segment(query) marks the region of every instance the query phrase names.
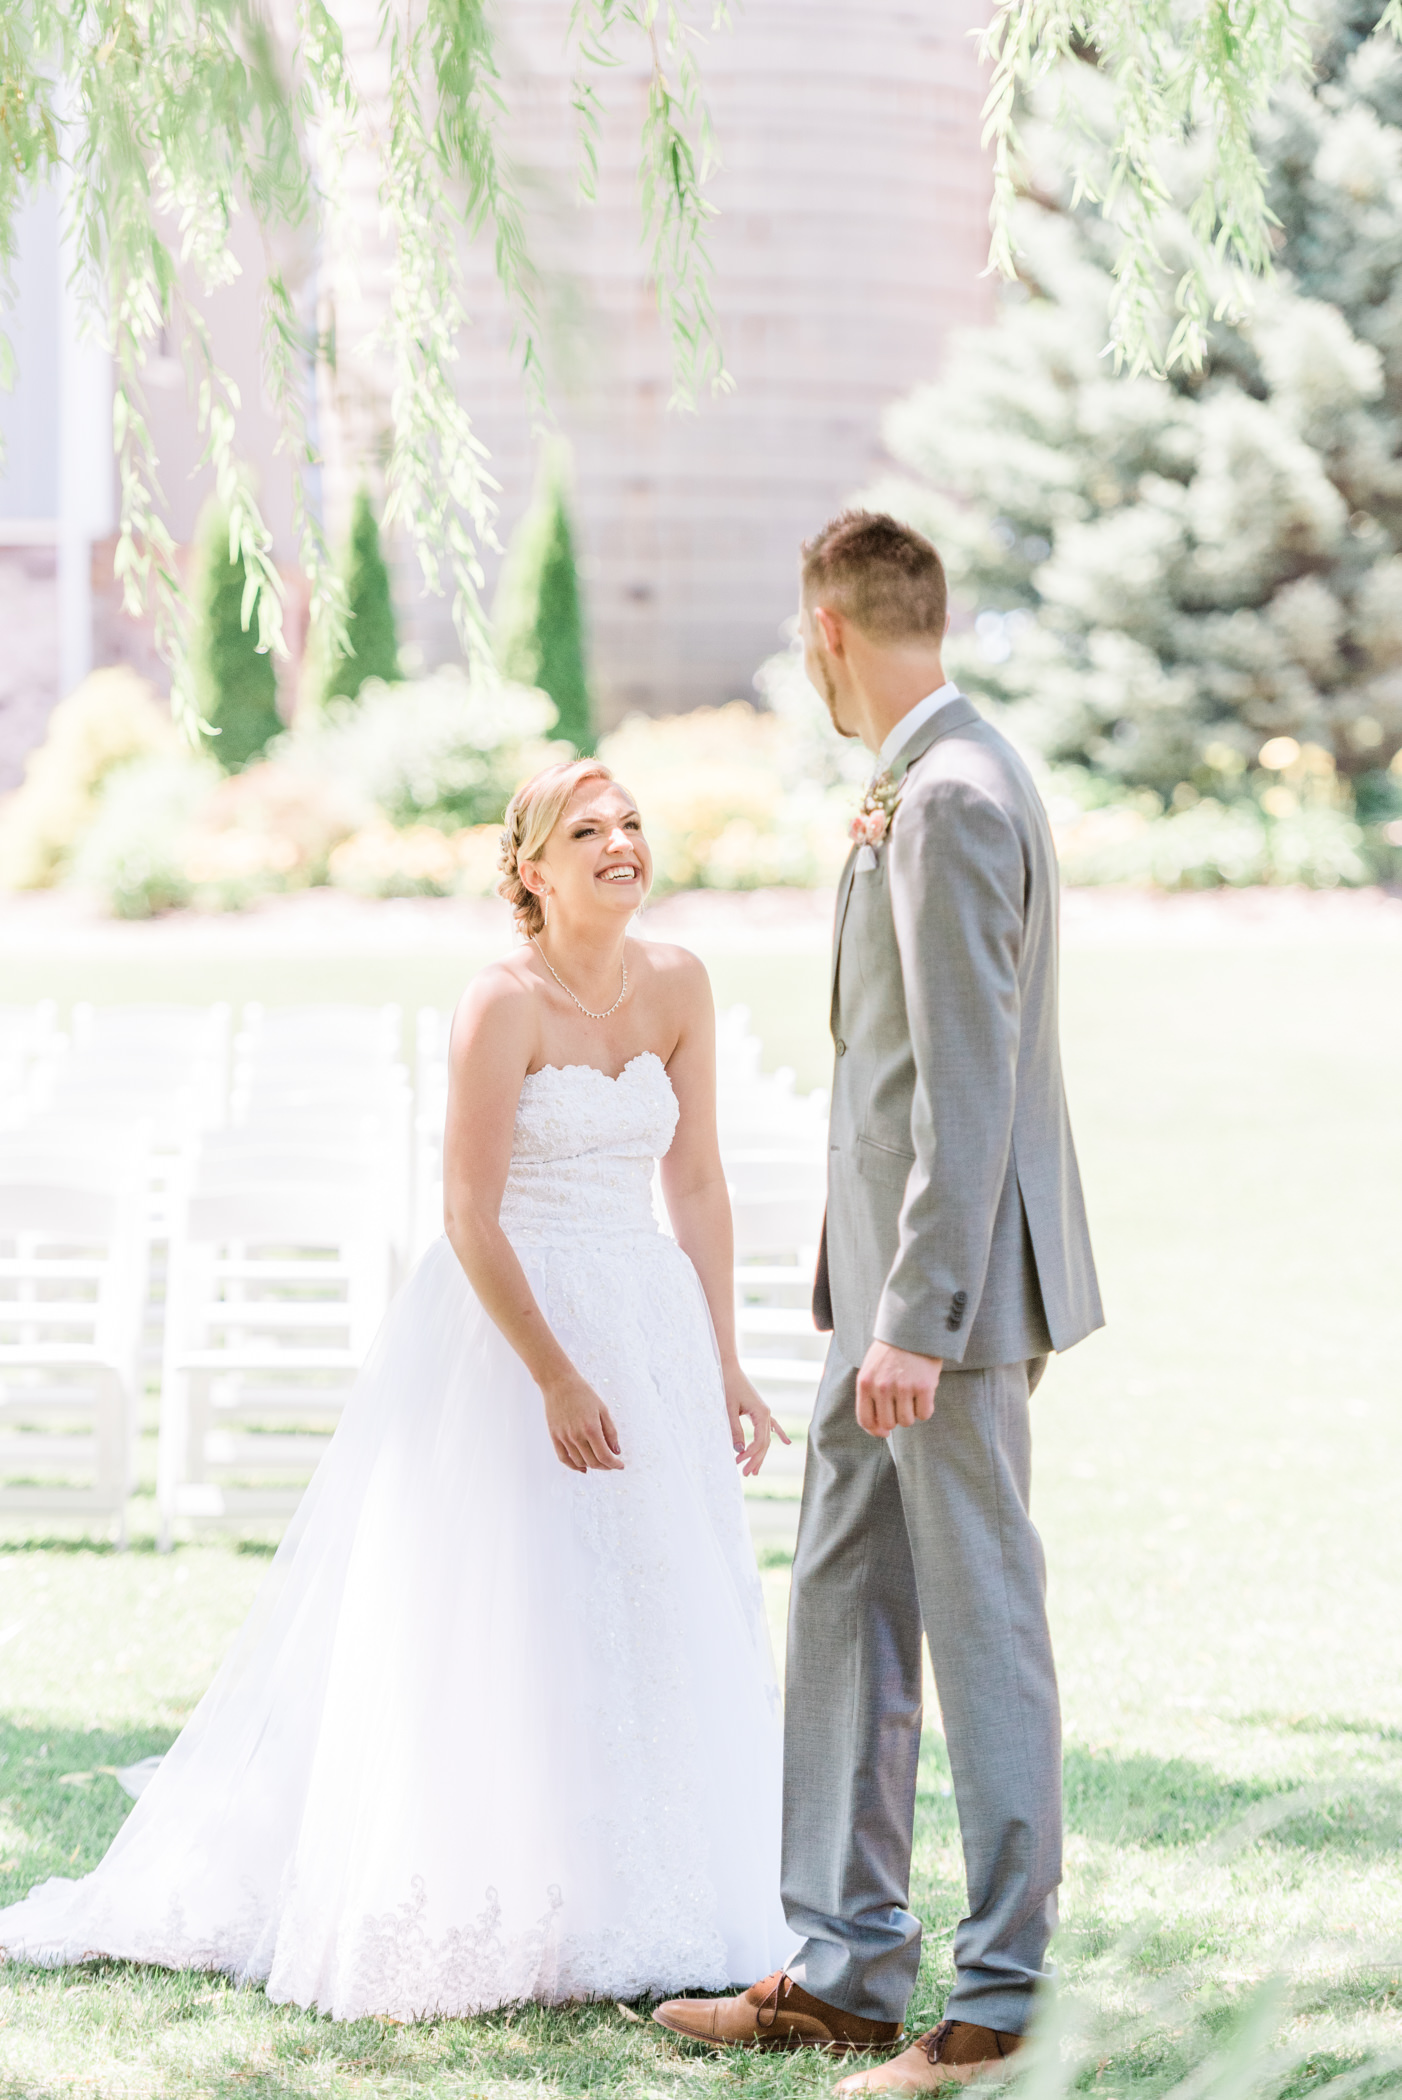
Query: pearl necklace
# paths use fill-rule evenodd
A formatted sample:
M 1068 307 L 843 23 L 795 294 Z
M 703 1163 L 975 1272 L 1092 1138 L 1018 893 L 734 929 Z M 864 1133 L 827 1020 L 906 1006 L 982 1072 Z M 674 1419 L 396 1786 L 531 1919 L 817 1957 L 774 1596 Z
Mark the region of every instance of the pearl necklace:
M 589 1019 L 599 1021 L 610 1017 L 626 996 L 628 988 L 628 977 L 625 954 L 622 964 L 622 985 L 618 997 L 609 1008 L 600 1013 L 589 1010 L 559 975 L 540 946 L 538 936 L 531 935 L 531 939 L 550 973 L 580 1011 Z

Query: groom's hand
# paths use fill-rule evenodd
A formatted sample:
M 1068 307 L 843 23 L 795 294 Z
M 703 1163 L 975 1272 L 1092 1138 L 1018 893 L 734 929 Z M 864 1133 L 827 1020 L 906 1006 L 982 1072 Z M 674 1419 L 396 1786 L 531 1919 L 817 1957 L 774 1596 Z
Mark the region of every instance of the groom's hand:
M 885 1439 L 896 1426 L 912 1426 L 918 1421 L 928 1421 L 934 1414 L 935 1397 L 942 1369 L 942 1360 L 907 1351 L 878 1340 L 871 1343 L 858 1374 L 856 1410 L 858 1423 L 868 1434 Z

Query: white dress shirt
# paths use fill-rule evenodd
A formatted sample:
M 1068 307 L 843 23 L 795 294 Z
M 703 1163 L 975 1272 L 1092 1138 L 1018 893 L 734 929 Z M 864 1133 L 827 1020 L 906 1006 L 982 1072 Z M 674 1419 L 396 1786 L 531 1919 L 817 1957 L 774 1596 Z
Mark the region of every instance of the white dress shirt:
M 884 740 L 879 753 L 879 771 L 888 768 L 911 738 L 942 708 L 961 697 L 959 688 L 953 682 L 946 682 L 943 686 L 916 702 L 893 727 Z

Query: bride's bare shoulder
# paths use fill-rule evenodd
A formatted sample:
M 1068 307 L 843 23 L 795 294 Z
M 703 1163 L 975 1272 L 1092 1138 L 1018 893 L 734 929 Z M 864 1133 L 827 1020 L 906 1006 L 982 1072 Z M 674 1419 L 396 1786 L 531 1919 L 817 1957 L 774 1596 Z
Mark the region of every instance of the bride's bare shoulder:
M 704 964 L 692 951 L 674 944 L 647 940 L 630 942 L 630 955 L 636 953 L 651 973 L 679 989 L 704 986 L 710 983 Z
M 502 1049 L 534 1034 L 538 1011 L 538 987 L 523 955 L 513 955 L 488 964 L 474 976 L 460 996 L 452 1024 L 452 1044 L 457 1053 L 469 1045 Z
M 642 953 L 642 966 L 646 973 L 643 983 L 649 1002 L 663 1026 L 671 1029 L 678 1044 L 714 1028 L 714 1006 L 708 973 L 700 958 L 683 946 L 649 941 L 635 944 Z

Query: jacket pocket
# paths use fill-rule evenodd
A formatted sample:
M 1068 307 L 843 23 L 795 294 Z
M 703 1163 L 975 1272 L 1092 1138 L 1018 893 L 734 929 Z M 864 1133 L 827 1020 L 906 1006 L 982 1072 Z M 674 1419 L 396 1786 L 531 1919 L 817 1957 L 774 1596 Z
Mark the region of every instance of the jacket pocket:
M 864 1178 L 903 1191 L 915 1161 L 914 1153 L 887 1146 L 860 1135 L 856 1140 L 853 1157 L 858 1173 Z

